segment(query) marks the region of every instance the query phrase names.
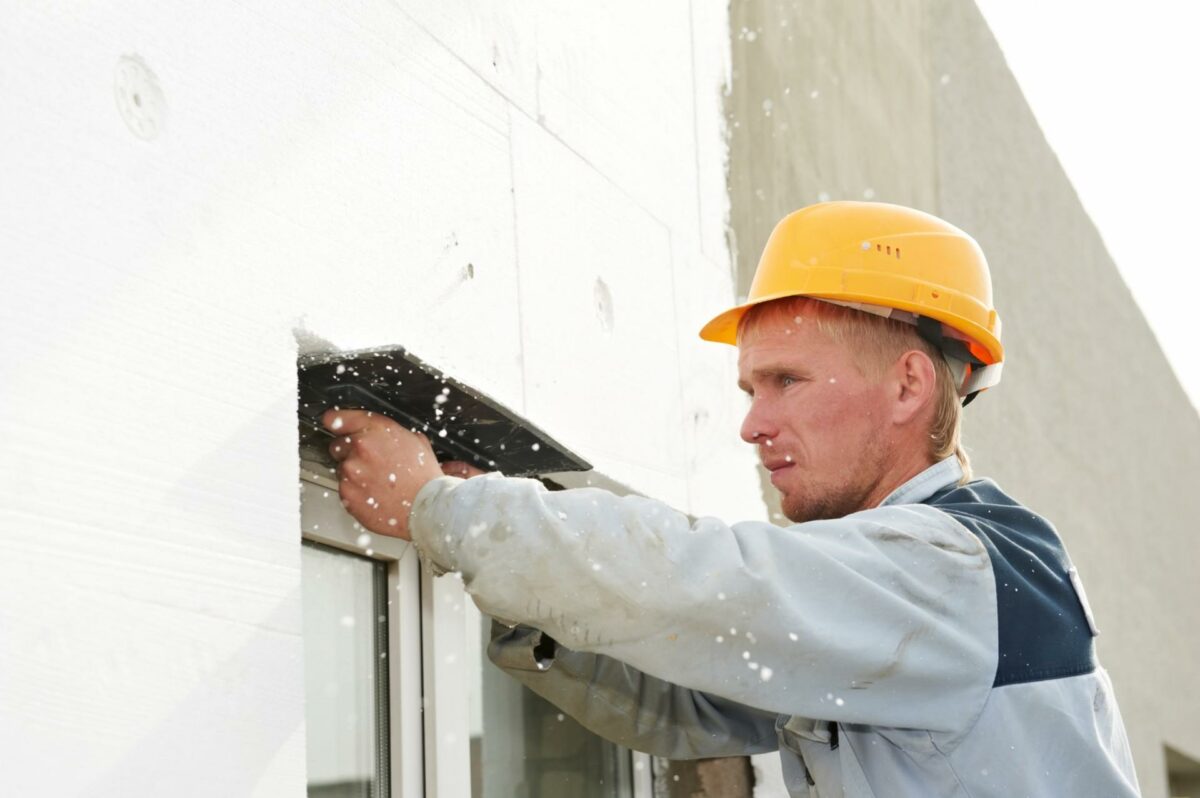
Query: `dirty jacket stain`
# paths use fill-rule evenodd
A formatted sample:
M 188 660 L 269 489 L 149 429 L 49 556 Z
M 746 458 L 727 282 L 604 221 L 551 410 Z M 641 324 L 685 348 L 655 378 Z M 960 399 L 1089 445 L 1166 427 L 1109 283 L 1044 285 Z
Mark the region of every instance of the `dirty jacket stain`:
M 709 517 L 695 521 L 654 500 L 591 489 L 549 492 L 538 482 L 488 475 L 465 481 L 445 476 L 428 484 L 416 498 L 411 525 L 415 542 L 434 571 L 457 570 L 480 610 L 502 621 L 488 652 L 495 663 L 600 735 L 631 748 L 674 759 L 754 754 L 778 750 L 790 795 L 907 798 L 1030 796 L 1122 798 L 1139 794 L 1128 743 L 1110 681 L 1094 657 L 1095 626 L 1077 575 L 1053 527 L 984 479 L 962 485 L 958 460 L 949 457 L 912 478 L 875 508 L 838 519 L 779 527 L 763 522 L 724 523 Z

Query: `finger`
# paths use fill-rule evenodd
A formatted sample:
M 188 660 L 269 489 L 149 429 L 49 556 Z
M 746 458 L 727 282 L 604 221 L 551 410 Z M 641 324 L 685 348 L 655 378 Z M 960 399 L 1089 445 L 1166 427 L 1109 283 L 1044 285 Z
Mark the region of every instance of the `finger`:
M 331 431 L 343 435 L 352 435 L 366 429 L 375 413 L 361 410 L 329 409 L 322 414 L 322 424 Z
M 468 478 L 486 473 L 478 468 L 470 464 L 463 461 L 448 461 L 440 464 L 444 474 L 462 478 Z
M 345 507 L 362 523 L 377 521 L 381 510 L 378 500 L 370 493 L 369 489 L 356 480 L 352 479 L 341 479 L 339 483 L 339 494 Z
M 336 438 L 329 444 L 328 449 L 332 458 L 336 461 L 341 462 L 351 455 L 353 448 L 353 439 L 349 436 L 341 436 Z
M 368 487 L 368 481 L 367 477 L 369 472 L 362 461 L 357 458 L 350 458 L 341 462 L 338 467 L 338 473 L 339 481 L 347 481 L 364 488 Z
M 339 496 L 343 505 L 349 510 L 362 506 L 366 497 L 365 489 L 360 486 L 353 481 L 339 475 L 338 488 Z

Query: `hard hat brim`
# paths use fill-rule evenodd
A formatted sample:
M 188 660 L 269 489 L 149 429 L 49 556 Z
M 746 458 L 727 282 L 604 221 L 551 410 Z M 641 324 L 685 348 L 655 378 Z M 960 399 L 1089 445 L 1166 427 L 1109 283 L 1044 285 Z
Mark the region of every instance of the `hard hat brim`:
M 742 318 L 753 306 L 793 296 L 807 296 L 812 299 L 845 302 L 856 302 L 892 308 L 931 318 L 957 329 L 971 338 L 972 352 L 987 364 L 1003 362 L 1003 349 L 998 338 L 985 328 L 967 322 L 958 314 L 940 312 L 920 303 L 899 301 L 893 297 L 885 298 L 868 295 L 845 294 L 831 295 L 821 295 L 790 292 L 780 292 L 759 297 L 729 309 L 716 316 L 700 329 L 700 338 L 709 341 L 737 346 L 737 331 Z

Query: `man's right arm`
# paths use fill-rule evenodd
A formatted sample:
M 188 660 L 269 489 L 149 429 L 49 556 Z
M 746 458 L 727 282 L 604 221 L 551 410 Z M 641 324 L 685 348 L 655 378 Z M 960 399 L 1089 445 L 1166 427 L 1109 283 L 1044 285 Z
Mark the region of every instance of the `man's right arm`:
M 540 631 L 524 625 L 509 629 L 495 622 L 488 654 L 492 661 L 520 682 L 576 719 L 585 728 L 624 747 L 672 759 L 686 759 L 757 754 L 777 750 L 776 715 L 655 678 L 605 655 L 573 651 L 555 643 Z

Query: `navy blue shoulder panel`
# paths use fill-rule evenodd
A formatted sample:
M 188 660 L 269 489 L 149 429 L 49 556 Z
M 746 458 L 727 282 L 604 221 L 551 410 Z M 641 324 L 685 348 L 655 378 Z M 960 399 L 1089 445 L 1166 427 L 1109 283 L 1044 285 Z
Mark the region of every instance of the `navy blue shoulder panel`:
M 1051 523 L 1011 499 L 991 480 L 980 480 L 941 491 L 924 502 L 952 516 L 980 539 L 988 550 L 996 582 L 999 637 L 999 660 L 994 686 L 1061 678 L 1092 672 L 1096 666 L 1095 650 L 1091 628 L 1068 574 L 1070 564 L 1062 543 Z

